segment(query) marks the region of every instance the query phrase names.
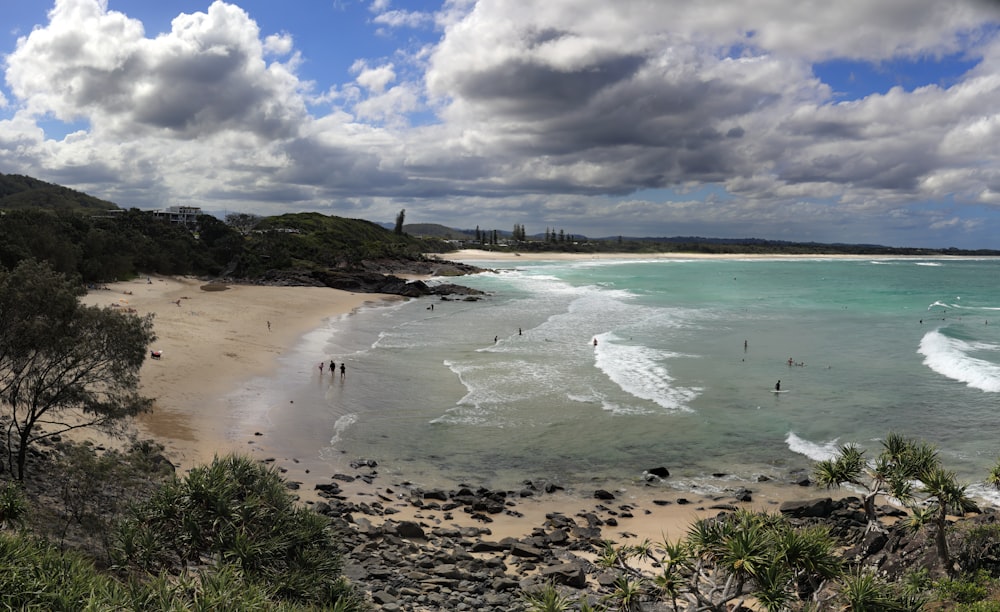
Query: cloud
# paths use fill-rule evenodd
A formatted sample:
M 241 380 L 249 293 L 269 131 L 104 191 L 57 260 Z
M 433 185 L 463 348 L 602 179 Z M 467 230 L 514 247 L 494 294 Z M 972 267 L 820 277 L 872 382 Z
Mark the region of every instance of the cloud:
M 146 38 L 142 24 L 118 12 L 105 10 L 104 3 L 93 0 L 58 0 L 50 15 L 50 24 L 18 40 L 17 48 L 7 59 L 6 78 L 15 97 L 28 101 L 28 111 L 41 115 L 49 113 L 67 122 L 86 117 L 96 132 L 107 131 L 118 135 L 156 132 L 183 139 L 228 129 L 248 130 L 264 138 L 290 136 L 305 113 L 296 91 L 297 80 L 281 63 L 266 64 L 262 59 L 264 47 L 255 24 L 241 8 L 216 1 L 206 12 L 177 16 L 169 33 L 154 39 Z M 271 39 L 271 49 L 282 46 L 277 39 Z
M 436 14 L 397 11 L 385 0 L 370 3 L 374 27 L 438 28 L 434 37 L 379 58 L 354 57 L 351 81 L 313 84 L 296 73 L 303 60 L 291 32 L 265 33 L 240 6 L 217 0 L 205 12 L 177 15 L 168 32 L 149 38 L 140 22 L 96 0 L 57 0 L 46 24 L 21 37 L 5 61 L 8 118 L 0 122 L 0 163 L 6 168 L 63 180 L 128 206 L 188 203 L 270 214 L 289 210 L 364 211 L 368 218 L 391 219 L 402 205 L 410 218 L 470 226 L 529 222 L 594 235 L 685 233 L 876 241 L 908 235 L 987 237 L 987 206 L 1000 204 L 1000 116 L 994 103 L 1000 93 L 1000 13 L 989 5 L 970 1 L 902 0 L 832 2 L 769 0 L 741 3 L 658 2 L 447 0 Z M 844 102 L 814 72 L 814 62 L 829 60 L 932 60 L 957 53 L 972 64 L 972 70 L 923 87 L 893 89 Z M 40 127 L 53 118 L 74 126 L 71 135 L 47 137 Z

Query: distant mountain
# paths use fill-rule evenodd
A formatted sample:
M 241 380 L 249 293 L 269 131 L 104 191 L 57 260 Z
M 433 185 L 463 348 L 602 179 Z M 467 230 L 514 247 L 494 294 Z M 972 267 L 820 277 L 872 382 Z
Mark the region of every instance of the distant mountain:
M 120 208 L 115 203 L 99 199 L 81 192 L 65 187 L 49 183 L 27 176 L 0 173 L 0 209 L 41 209 L 90 213 Z

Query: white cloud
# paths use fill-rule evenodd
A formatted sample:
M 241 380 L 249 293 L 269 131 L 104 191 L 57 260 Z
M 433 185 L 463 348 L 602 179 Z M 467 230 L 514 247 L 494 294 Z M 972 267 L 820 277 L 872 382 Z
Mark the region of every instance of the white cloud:
M 355 64 L 358 74 L 355 80 L 360 85 L 371 92 L 376 93 L 381 93 L 385 91 L 386 87 L 396 79 L 396 74 L 392 64 L 370 68 L 363 64 Z
M 348 83 L 304 83 L 296 73 L 303 59 L 291 33 L 264 33 L 242 8 L 219 0 L 202 12 L 176 17 L 170 31 L 150 39 L 139 21 L 109 9 L 105 0 L 57 0 L 48 24 L 22 37 L 4 62 L 12 119 L 0 122 L 0 165 L 45 174 L 107 198 L 120 193 L 123 205 L 213 201 L 258 212 L 367 206 L 391 219 L 404 201 L 410 218 L 474 225 L 488 217 L 504 229 L 531 219 L 578 233 L 648 234 L 712 227 L 715 235 L 781 235 L 793 239 L 837 239 L 900 237 L 915 228 L 944 233 L 989 231 L 968 208 L 959 216 L 951 203 L 1000 204 L 1000 115 L 995 102 L 1000 92 L 1000 15 L 986 4 L 929 0 L 760 1 L 733 3 L 566 0 L 448 0 L 436 15 L 395 10 L 387 0 L 370 3 L 374 26 L 440 27 L 440 39 L 413 45 L 386 58 L 357 58 Z M 813 62 L 828 59 L 930 58 L 956 52 L 983 59 L 968 73 L 944 83 L 839 102 L 831 88 L 813 74 Z M 60 140 L 46 139 L 38 124 L 53 118 L 90 126 Z M 678 201 L 645 196 L 669 188 L 679 193 L 707 186 L 719 197 Z
M 285 32 L 281 34 L 273 34 L 266 37 L 264 41 L 264 48 L 265 52 L 272 55 L 281 56 L 289 54 L 292 50 L 294 46 L 293 37 Z

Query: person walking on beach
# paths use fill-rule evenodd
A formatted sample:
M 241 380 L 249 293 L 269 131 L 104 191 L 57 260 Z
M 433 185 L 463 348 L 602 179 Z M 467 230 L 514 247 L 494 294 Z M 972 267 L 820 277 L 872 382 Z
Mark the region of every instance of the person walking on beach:
M 344 378 L 345 376 L 346 371 L 345 364 L 342 362 L 340 366 L 340 372 L 341 378 Z
M 322 362 L 319 362 L 318 366 L 320 374 L 323 374 L 324 362 L 320 361 Z
M 334 373 L 336 369 L 336 365 L 334 361 L 332 360 L 331 360 L 329 365 L 329 369 L 331 373 Z
M 268 319 L 267 323 L 267 327 L 269 332 L 271 331 L 271 323 Z

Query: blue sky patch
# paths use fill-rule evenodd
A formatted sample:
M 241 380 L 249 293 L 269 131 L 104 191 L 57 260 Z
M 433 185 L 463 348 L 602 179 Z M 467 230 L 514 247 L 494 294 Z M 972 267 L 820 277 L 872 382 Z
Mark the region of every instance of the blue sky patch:
M 924 57 L 916 59 L 900 59 L 875 63 L 862 61 L 837 59 L 815 64 L 812 72 L 833 89 L 836 102 L 862 99 L 872 94 L 884 94 L 897 85 L 908 92 L 932 84 L 946 89 L 959 81 L 964 74 L 980 62 L 982 58 L 971 58 L 963 53 L 939 57 Z

